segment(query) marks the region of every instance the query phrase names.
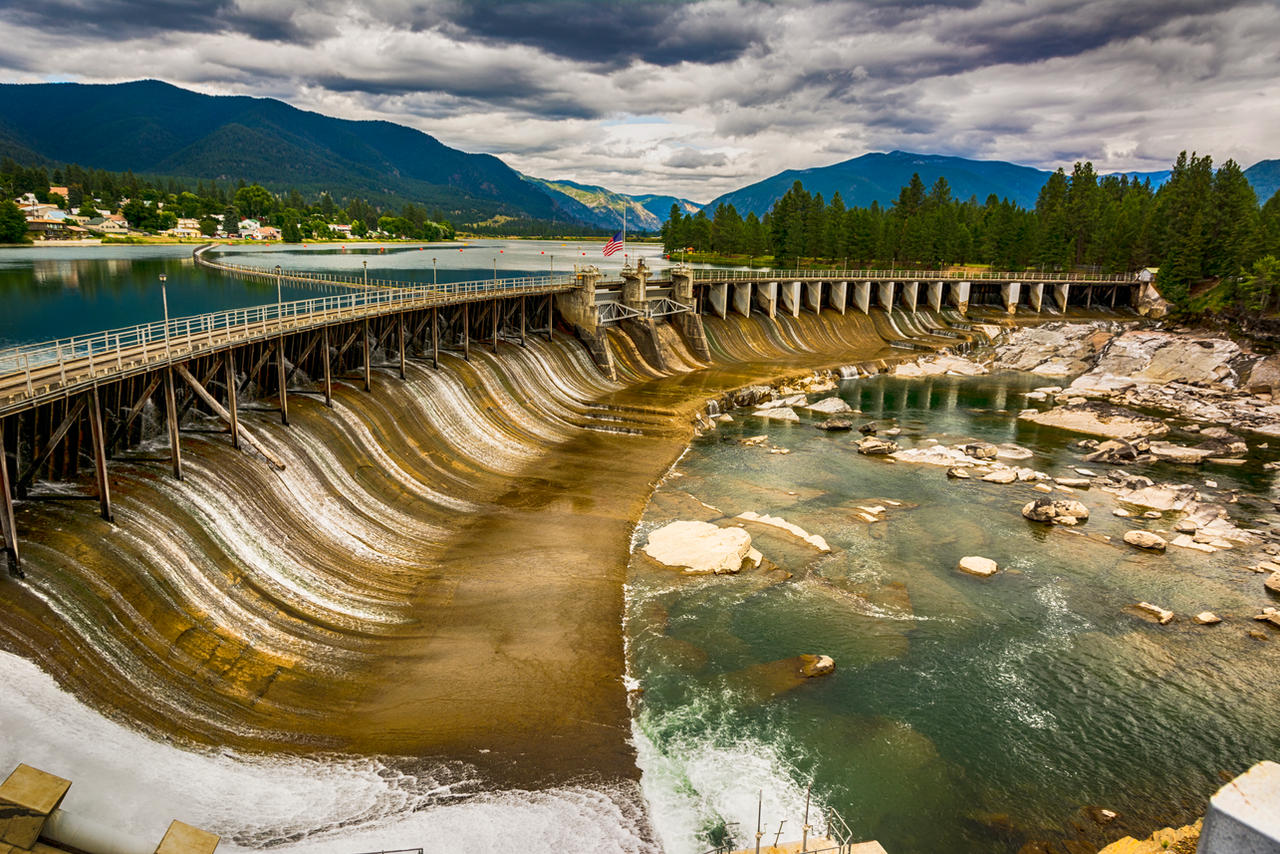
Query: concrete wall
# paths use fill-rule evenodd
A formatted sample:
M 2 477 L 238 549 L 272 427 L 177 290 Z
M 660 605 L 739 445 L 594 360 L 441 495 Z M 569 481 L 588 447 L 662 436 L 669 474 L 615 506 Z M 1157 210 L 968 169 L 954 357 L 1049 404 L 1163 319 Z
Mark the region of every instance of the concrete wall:
M 848 282 L 844 281 L 829 283 L 828 300 L 829 305 L 843 316 L 846 312 L 848 301 Z
M 1211 799 L 1197 848 L 1197 854 L 1280 854 L 1280 764 L 1264 760 L 1221 788 Z
M 779 283 L 779 294 L 783 311 L 793 317 L 798 317 L 800 312 L 802 283 L 798 281 Z
M 803 287 L 804 303 L 806 308 L 815 313 L 819 313 L 822 308 L 822 292 L 824 283 L 820 281 L 815 282 L 806 282 Z

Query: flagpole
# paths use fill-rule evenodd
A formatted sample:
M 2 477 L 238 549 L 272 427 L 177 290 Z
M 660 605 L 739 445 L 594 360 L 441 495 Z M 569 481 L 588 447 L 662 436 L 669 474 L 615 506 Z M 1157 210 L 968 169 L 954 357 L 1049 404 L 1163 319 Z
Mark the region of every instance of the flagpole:
M 622 239 L 624 258 L 624 263 L 627 263 L 628 256 L 625 243 L 626 239 L 627 212 L 627 208 L 624 204 L 623 218 Z

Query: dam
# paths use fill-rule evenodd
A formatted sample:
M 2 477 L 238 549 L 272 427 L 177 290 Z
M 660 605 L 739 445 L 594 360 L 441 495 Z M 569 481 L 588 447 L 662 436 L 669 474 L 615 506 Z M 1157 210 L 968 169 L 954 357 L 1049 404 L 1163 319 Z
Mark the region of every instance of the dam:
M 120 347 L 67 344 L 61 360 L 25 362 L 6 373 L 4 425 L 11 565 L 26 577 L 7 581 L 2 646 L 35 662 L 60 686 L 113 720 L 196 751 L 234 749 L 248 756 L 330 756 L 381 763 L 377 778 L 433 779 L 431 795 L 416 789 L 407 803 L 481 802 L 490 791 L 555 791 L 595 803 L 631 834 L 619 850 L 655 850 L 655 834 L 638 803 L 637 753 L 670 743 L 672 722 L 653 724 L 675 687 L 652 673 L 657 658 L 628 662 L 622 622 L 643 633 L 659 621 L 626 602 L 632 536 L 655 488 L 686 451 L 705 401 L 749 384 L 861 364 L 866 370 L 968 340 L 979 322 L 999 324 L 1081 310 L 1124 319 L 1138 300 L 1137 285 L 1120 281 L 1044 282 L 1034 306 L 1025 282 L 906 271 L 782 274 L 697 270 L 609 277 L 583 267 L 571 274 L 491 281 L 446 296 L 358 278 L 304 312 L 283 304 L 213 322 L 176 318 Z M 940 382 L 926 395 L 868 381 L 858 390 L 864 412 L 917 413 L 946 398 L 978 400 L 987 392 Z M 315 831 L 262 817 L 256 830 L 227 833 L 229 843 L 246 848 L 283 845 Z M 211 276 L 257 276 L 268 289 L 295 273 L 267 266 L 250 273 L 201 266 Z M 637 718 L 624 674 L 642 672 L 646 709 Z M 707 623 L 730 606 L 708 592 Z M 685 479 L 705 476 L 699 443 Z M 676 646 L 663 641 L 667 667 Z M 899 731 L 878 721 L 875 734 Z

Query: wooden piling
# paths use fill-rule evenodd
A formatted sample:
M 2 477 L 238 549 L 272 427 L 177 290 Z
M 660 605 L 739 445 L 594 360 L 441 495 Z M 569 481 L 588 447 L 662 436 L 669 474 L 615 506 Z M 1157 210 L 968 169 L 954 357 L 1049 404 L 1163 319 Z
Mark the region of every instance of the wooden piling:
M 404 314 L 402 312 L 397 315 L 397 333 L 399 348 L 399 376 L 401 380 L 406 380 L 406 358 L 405 335 Z
M 469 361 L 469 303 L 463 303 L 462 339 L 464 358 L 465 361 Z
M 520 301 L 520 346 L 525 348 L 526 344 L 526 296 L 521 294 Z
M 364 389 L 367 393 L 371 391 L 371 369 L 370 336 L 369 321 L 366 316 L 363 323 L 363 337 L 362 341 L 363 351 L 364 377 Z
M 554 295 L 547 295 L 547 329 L 548 341 L 553 341 L 553 327 L 554 323 L 553 319 L 554 299 Z
M 96 476 L 100 505 L 100 512 L 103 519 L 109 522 L 113 521 L 107 463 L 104 426 L 101 412 L 98 386 L 95 382 L 87 396 Z
M 500 300 L 495 299 L 491 302 L 492 324 L 492 348 L 495 355 L 498 354 L 498 340 L 499 324 Z
M 229 426 L 230 434 L 233 447 L 238 449 L 240 445 L 238 418 L 238 400 L 236 390 L 236 380 L 234 364 L 234 351 L 229 348 L 224 357 L 225 377 L 225 383 L 227 391 L 227 409 L 230 415 Z
M 329 327 L 326 325 L 321 328 L 323 353 L 322 356 L 324 384 L 325 406 L 332 408 L 331 362 L 329 338 Z
M 179 428 L 177 417 L 177 408 L 172 366 L 166 366 L 164 373 L 164 389 L 166 413 L 166 418 L 171 448 L 171 457 L 173 474 L 176 479 L 182 480 L 183 476 L 180 447 Z
M 288 381 L 286 370 L 284 338 L 282 334 L 277 345 L 277 373 L 281 415 L 281 422 L 285 425 L 289 425 L 288 414 L 287 387 Z
M 3 535 L 3 544 L 9 565 L 9 574 L 21 578 L 20 553 L 16 533 L 16 526 L 13 508 L 13 498 L 4 441 L 4 430 L 5 420 L 0 417 L 0 501 L 3 505 L 0 509 L 0 531 Z
M 438 309 L 434 307 L 431 310 L 432 341 L 433 359 L 433 368 L 439 370 L 439 343 L 438 339 L 439 335 L 438 324 Z

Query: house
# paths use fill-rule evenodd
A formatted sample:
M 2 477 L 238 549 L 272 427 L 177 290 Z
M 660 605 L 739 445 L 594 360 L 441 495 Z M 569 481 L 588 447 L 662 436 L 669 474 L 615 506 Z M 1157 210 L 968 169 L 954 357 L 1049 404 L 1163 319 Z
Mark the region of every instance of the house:
M 127 234 L 128 230 L 127 225 L 112 218 L 108 217 L 107 218 L 99 217 L 88 221 L 85 226 L 88 230 L 105 234 Z
M 49 187 L 49 195 L 56 194 L 61 196 L 64 201 L 69 199 L 69 191 L 67 187 L 63 186 L 64 187 Z
M 21 206 L 24 216 L 29 220 L 35 218 L 54 218 L 61 219 L 67 214 L 55 205 L 38 203 L 25 204 Z
M 1147 267 L 1139 271 L 1136 277 L 1138 282 L 1149 283 L 1154 282 L 1158 274 L 1159 268 Z
M 67 239 L 73 236 L 71 230 L 84 231 L 69 225 L 62 220 L 44 217 L 27 219 L 27 228 L 36 240 L 44 240 Z
M 168 230 L 164 233 L 179 237 L 201 237 L 202 233 L 198 219 L 190 218 L 179 218 L 175 227 Z
M 257 235 L 257 239 L 262 240 L 281 240 L 281 230 L 271 226 L 261 226 L 258 231 Z
M 329 226 L 331 232 L 335 233 L 338 237 L 350 237 L 352 227 L 348 224 L 334 224 Z
M 258 233 L 261 226 L 260 221 L 253 219 L 244 219 L 239 222 L 237 229 L 240 236 L 249 239 L 258 239 Z

